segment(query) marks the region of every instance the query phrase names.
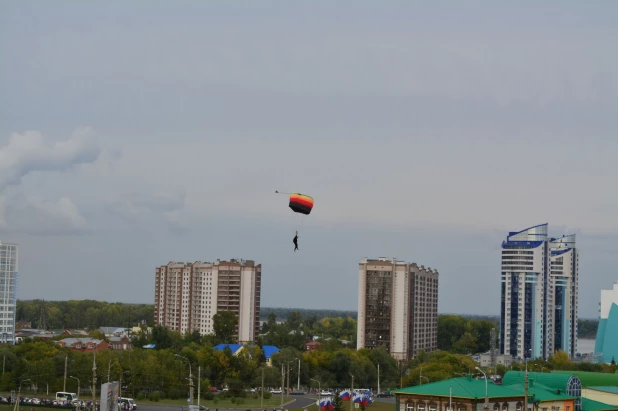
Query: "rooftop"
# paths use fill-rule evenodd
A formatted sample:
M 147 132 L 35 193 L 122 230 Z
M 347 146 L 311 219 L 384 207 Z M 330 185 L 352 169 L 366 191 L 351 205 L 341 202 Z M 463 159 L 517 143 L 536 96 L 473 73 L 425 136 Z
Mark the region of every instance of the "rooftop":
M 452 388 L 452 397 L 474 399 L 484 399 L 486 394 L 486 384 L 485 380 L 476 380 L 469 376 L 456 378 L 404 388 L 392 391 L 394 394 L 410 394 L 449 397 Z M 490 381 L 487 381 L 487 398 L 493 398 L 516 397 L 523 397 L 524 392 L 500 385 L 497 385 Z
M 580 380 L 582 384 L 582 387 L 603 386 L 618 386 L 618 373 L 611 374 L 611 373 L 586 372 L 582 371 L 570 371 L 554 370 L 550 375 L 563 375 L 568 374 L 577 376 Z
M 529 383 L 530 387 L 537 383 L 554 390 L 559 389 L 566 391 L 569 381 L 575 373 L 566 370 L 563 374 L 535 372 L 528 372 Z M 523 384 L 525 377 L 525 371 L 507 371 L 503 378 L 502 384 L 504 385 Z

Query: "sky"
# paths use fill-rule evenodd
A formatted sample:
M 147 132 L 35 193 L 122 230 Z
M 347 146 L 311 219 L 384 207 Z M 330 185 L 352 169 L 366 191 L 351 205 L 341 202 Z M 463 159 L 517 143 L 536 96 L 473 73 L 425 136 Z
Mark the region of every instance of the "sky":
M 19 243 L 18 299 L 88 299 L 153 304 L 155 267 L 171 262 L 243 258 L 262 263 L 262 306 L 357 310 L 358 264 L 363 257 L 394 257 L 440 271 L 439 312 L 498 315 L 500 308 L 500 244 L 509 232 L 548 222 L 551 235 L 575 233 L 580 251 L 580 316 L 597 318 L 600 292 L 617 281 L 618 225 L 618 63 L 618 4 L 614 2 L 526 2 L 276 1 L 239 2 L 153 1 L 54 1 L 7 0 L 0 5 L 0 241 Z M 275 190 L 310 194 L 316 203 L 309 217 L 291 212 L 286 195 L 274 194 Z M 293 252 L 292 238 L 299 229 L 299 252 Z

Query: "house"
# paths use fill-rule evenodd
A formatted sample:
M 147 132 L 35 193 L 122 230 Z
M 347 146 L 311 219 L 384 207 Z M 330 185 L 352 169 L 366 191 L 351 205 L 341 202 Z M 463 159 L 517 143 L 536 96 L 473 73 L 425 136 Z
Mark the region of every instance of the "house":
M 263 352 L 266 359 L 266 365 L 269 367 L 273 366 L 272 365 L 272 355 L 278 352 L 280 352 L 280 349 L 274 346 L 266 345 L 262 347 Z
M 124 335 L 125 336 L 114 336 L 109 338 L 109 347 L 113 350 L 129 350 L 133 349 L 132 343 L 128 336 Z
M 458 411 L 472 411 L 483 409 L 498 411 L 522 411 L 524 406 L 525 392 L 524 388 L 518 384 L 508 386 L 497 385 L 490 381 L 473 379 L 471 375 L 464 377 L 456 378 L 395 390 L 398 411 L 447 411 L 451 409 Z M 533 383 L 528 388 L 528 411 L 545 411 L 549 410 L 572 411 L 580 411 L 575 408 L 578 397 L 559 390 L 554 390 Z
M 321 343 L 317 341 L 310 341 L 312 342 L 305 343 L 305 347 L 306 351 L 314 351 L 318 349 Z
M 577 376 L 581 382 L 583 402 L 587 400 L 603 403 L 606 405 L 618 406 L 618 371 L 614 373 L 587 372 L 583 371 L 574 371 L 554 370 L 551 374 L 571 374 Z
M 238 355 L 242 350 L 246 346 L 239 344 L 220 344 L 212 348 L 215 350 L 222 351 L 226 348 L 230 348 L 232 355 Z M 266 366 L 272 366 L 272 355 L 280 351 L 280 349 L 274 346 L 265 345 L 261 347 L 266 359 Z
M 103 350 L 110 349 L 106 341 L 102 340 L 87 338 L 65 338 L 65 339 L 57 341 L 57 345 L 58 344 L 64 347 L 68 347 L 75 351 L 90 352 L 97 352 Z
M 123 327 L 100 327 L 98 330 L 105 335 L 106 338 L 117 336 L 127 335 L 129 331 L 131 330 Z
M 571 410 L 580 411 L 589 411 L 618 410 L 618 406 L 602 403 L 595 398 L 587 398 L 583 397 L 585 392 L 582 388 L 585 386 L 579 376 L 583 372 L 573 371 L 561 371 L 552 373 L 534 372 L 528 372 L 528 378 L 529 392 L 533 392 L 536 388 L 560 394 L 565 393 L 576 398 L 574 404 L 575 408 L 571 408 Z M 503 378 L 503 386 L 513 387 L 518 386 L 523 387 L 526 372 L 522 371 L 508 371 Z M 569 411 L 563 406 L 555 404 L 550 406 L 543 405 L 539 405 L 539 411 L 547 411 L 545 408 L 558 411 Z M 591 378 L 587 376 L 589 378 L 588 383 L 600 382 L 599 378 Z M 609 378 L 614 376 L 611 374 L 604 374 Z M 601 373 L 583 373 L 586 374 L 603 374 Z
M 495 365 L 504 365 L 505 367 L 509 367 L 513 361 L 513 357 L 509 354 L 496 354 L 494 358 L 495 358 Z M 479 355 L 479 363 L 481 367 L 493 367 L 492 362 L 492 357 L 490 352 L 486 352 Z
M 16 329 L 31 329 L 32 327 L 32 323 L 29 321 L 25 321 L 21 320 L 23 321 L 17 321 L 15 324 Z
M 472 411 L 484 409 L 499 411 L 522 411 L 524 402 L 524 396 L 523 392 L 504 387 L 485 380 L 476 380 L 469 375 L 465 377 L 456 378 L 404 388 L 393 391 L 396 397 L 396 411 L 447 411 L 451 410 L 462 411 Z M 487 406 L 484 405 L 487 400 Z

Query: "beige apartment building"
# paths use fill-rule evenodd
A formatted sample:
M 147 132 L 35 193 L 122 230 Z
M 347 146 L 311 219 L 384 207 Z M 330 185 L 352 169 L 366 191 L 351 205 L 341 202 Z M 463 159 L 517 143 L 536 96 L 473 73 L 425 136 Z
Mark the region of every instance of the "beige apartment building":
M 437 351 L 438 271 L 411 263 L 381 257 L 377 259 L 363 259 L 359 265 L 359 279 L 357 349 L 383 346 L 397 360 L 413 359 L 420 351 L 430 352 Z
M 185 263 L 181 262 L 173 262 L 155 269 L 155 324 L 165 326 L 183 334 L 188 331 L 198 330 L 202 334 L 213 334 L 213 316 L 219 311 L 232 311 L 237 315 L 238 321 L 237 343 L 255 342 L 259 333 L 261 281 L 261 265 L 251 260 L 232 260 L 226 261 Z

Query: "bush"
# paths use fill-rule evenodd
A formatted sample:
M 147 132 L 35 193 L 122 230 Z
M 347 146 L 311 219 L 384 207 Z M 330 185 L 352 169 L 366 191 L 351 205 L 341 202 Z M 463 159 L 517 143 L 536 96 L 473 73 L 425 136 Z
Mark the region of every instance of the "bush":
M 213 401 L 213 402 L 216 406 L 219 402 L 219 396 L 214 396 Z
M 169 398 L 174 400 L 185 397 L 186 394 L 181 390 L 177 388 L 173 388 L 168 391 L 168 396 Z
M 213 400 L 215 396 L 214 393 L 209 391 L 204 393 L 203 398 L 206 400 Z
M 268 391 L 264 391 L 263 396 L 264 400 L 269 399 L 272 397 L 272 393 Z
M 148 399 L 151 401 L 158 402 L 161 398 L 161 394 L 157 391 L 150 394 Z
M 142 392 L 139 392 L 136 397 L 136 400 L 143 400 L 145 398 Z

